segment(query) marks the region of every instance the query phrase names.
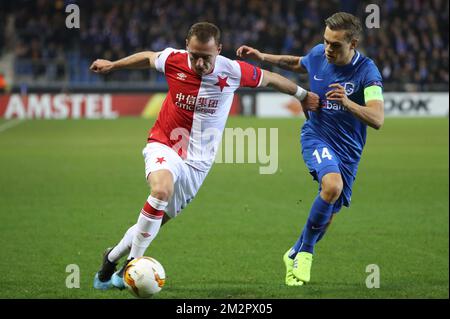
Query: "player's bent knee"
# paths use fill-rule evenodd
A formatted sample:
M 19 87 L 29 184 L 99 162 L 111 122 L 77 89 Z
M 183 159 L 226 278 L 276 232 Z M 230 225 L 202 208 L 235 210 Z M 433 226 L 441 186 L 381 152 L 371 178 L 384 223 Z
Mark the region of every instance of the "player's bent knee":
M 323 199 L 328 202 L 334 202 L 338 199 L 341 194 L 343 190 L 343 183 L 342 179 L 339 174 L 329 174 L 331 175 L 326 175 L 322 180 L 322 189 L 321 194 Z
M 328 185 L 326 188 L 326 192 L 333 196 L 334 197 L 339 197 L 342 192 L 343 188 L 342 185 L 336 184 L 331 184 L 333 185 Z
M 322 190 L 323 199 L 328 202 L 331 203 L 333 203 L 338 199 L 342 192 L 342 187 L 338 185 L 328 185 L 328 187 L 324 187 Z
M 164 201 L 168 201 L 172 195 L 174 186 L 173 181 L 172 173 L 167 170 L 162 170 L 151 173 L 149 176 L 148 180 L 151 190 L 151 196 Z
M 151 196 L 158 199 L 163 201 L 167 201 L 169 200 L 171 196 L 173 191 L 168 187 L 166 185 L 166 187 L 158 185 L 154 185 L 156 186 L 153 186 L 151 192 Z

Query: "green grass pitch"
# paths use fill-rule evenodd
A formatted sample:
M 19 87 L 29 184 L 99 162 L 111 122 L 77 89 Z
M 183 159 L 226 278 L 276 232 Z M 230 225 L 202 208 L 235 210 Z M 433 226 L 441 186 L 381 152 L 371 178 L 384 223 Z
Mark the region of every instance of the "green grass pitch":
M 197 196 L 177 219 L 165 225 L 146 253 L 162 262 L 167 274 L 167 285 L 155 298 L 449 298 L 449 161 L 448 118 L 434 119 L 387 119 L 381 131 L 370 130 L 354 188 L 351 207 L 340 212 L 326 236 L 317 246 L 312 271 L 312 282 L 306 287 L 285 287 L 282 254 L 297 240 L 317 190 L 301 158 L 298 140 L 301 119 L 281 119 L 230 118 L 227 127 L 275 127 L 279 129 L 279 169 L 275 175 L 259 175 L 259 164 L 215 164 Z M 0 240 L 2 252 L 0 263 L 0 298 L 134 298 L 126 291 L 95 291 L 92 287 L 92 279 L 99 266 L 103 249 L 119 241 L 126 229 L 134 223 L 149 191 L 144 178 L 144 165 L 141 153 L 151 120 L 127 118 L 114 121 L 77 120 L 57 121 L 26 121 L 0 133 Z M 380 289 L 368 289 L 365 284 L 368 264 L 377 264 L 380 270 Z M 67 289 L 66 284 L 68 264 L 77 264 L 80 270 L 80 289 Z

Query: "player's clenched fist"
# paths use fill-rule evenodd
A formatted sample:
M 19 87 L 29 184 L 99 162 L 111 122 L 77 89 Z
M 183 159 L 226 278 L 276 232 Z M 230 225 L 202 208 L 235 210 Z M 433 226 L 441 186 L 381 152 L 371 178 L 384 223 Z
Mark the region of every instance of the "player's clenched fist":
M 301 101 L 302 107 L 306 110 L 312 111 L 314 112 L 319 110 L 320 106 L 319 96 L 316 94 L 312 92 L 308 92 L 305 98 Z
M 90 67 L 90 70 L 96 73 L 105 74 L 109 72 L 113 69 L 114 64 L 111 61 L 102 59 L 98 59 L 94 61 Z
M 236 54 L 239 57 L 245 59 L 251 59 L 259 61 L 263 61 L 264 59 L 264 57 L 262 53 L 258 50 L 248 46 L 243 45 L 237 49 Z

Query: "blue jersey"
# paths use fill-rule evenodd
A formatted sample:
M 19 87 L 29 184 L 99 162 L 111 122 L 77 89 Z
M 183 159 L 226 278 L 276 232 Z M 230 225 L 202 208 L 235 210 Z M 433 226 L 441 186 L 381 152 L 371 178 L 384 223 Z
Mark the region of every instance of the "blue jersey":
M 327 92 L 333 89 L 328 86 L 333 83 L 339 83 L 345 88 L 348 98 L 358 104 L 364 106 L 364 88 L 375 85 L 382 87 L 382 78 L 374 62 L 357 51 L 349 64 L 341 66 L 328 63 L 325 54 L 324 44 L 319 44 L 312 49 L 301 61 L 302 66 L 308 71 L 311 91 L 319 95 L 322 108 L 317 112 L 309 112 L 309 119 L 302 128 L 302 140 L 319 139 L 327 143 L 339 156 L 342 161 L 349 163 L 358 163 L 366 141 L 367 125 L 358 119 L 337 101 L 328 101 L 325 96 Z

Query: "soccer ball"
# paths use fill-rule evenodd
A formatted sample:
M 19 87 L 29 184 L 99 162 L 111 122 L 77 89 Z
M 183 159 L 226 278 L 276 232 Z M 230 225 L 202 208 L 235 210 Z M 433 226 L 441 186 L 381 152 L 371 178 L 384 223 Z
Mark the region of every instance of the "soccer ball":
M 163 266 L 154 258 L 143 256 L 144 257 L 137 258 L 128 263 L 124 272 L 124 283 L 130 293 L 139 298 L 148 298 L 157 293 L 161 290 L 165 283 L 165 272 Z

